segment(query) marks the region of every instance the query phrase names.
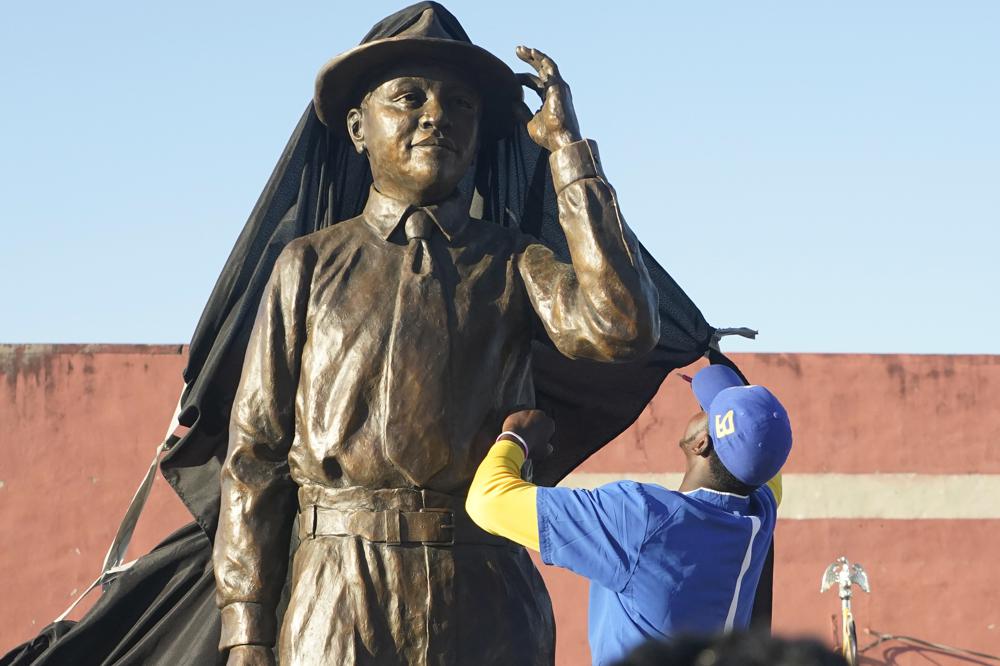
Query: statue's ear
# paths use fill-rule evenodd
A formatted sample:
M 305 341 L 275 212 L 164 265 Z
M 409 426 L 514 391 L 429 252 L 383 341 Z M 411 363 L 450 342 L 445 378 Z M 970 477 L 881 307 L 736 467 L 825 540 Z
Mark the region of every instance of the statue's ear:
M 363 111 L 359 108 L 351 108 L 347 114 L 346 121 L 348 134 L 356 150 L 359 154 L 363 154 L 365 150 L 363 123 Z

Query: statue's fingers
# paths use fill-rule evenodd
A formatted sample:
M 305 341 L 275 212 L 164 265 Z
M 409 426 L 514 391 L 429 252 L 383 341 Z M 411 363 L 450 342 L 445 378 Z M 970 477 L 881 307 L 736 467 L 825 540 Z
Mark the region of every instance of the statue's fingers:
M 535 75 L 528 73 L 520 73 L 516 75 L 517 81 L 522 85 L 532 90 L 543 99 L 544 99 L 546 87 L 541 78 Z
M 534 50 L 522 45 L 518 45 L 515 50 L 515 53 L 519 59 L 529 64 L 537 70 L 537 66 L 532 51 Z
M 547 78 L 552 74 L 554 63 L 542 53 L 536 49 L 519 45 L 516 49 L 516 53 L 519 58 L 533 67 L 541 77 L 544 83 L 548 83 Z
M 530 49 L 533 65 L 547 84 L 551 83 L 560 78 L 559 70 L 557 65 L 553 59 L 544 53 L 537 49 Z

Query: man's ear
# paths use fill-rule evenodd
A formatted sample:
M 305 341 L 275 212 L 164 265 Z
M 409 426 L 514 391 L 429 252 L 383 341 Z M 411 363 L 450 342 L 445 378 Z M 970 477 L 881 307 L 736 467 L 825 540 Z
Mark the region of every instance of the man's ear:
M 713 448 L 712 441 L 708 433 L 707 427 L 696 435 L 690 449 L 693 454 L 705 457 L 709 456 Z
M 365 149 L 364 138 L 363 123 L 362 125 L 363 114 L 360 108 L 351 108 L 347 115 L 346 121 L 348 133 L 355 148 L 359 154 L 363 154 Z

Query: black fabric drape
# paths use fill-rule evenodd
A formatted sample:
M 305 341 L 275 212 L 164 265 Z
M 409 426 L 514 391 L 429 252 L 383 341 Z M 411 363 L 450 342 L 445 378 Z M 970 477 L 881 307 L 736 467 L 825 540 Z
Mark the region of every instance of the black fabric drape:
M 308 105 L 237 240 L 204 310 L 191 340 L 179 421 L 189 429 L 162 459 L 161 471 L 197 521 L 165 541 L 109 586 L 96 606 L 73 628 L 62 625 L 8 654 L 0 664 L 215 664 L 219 627 L 211 568 L 211 544 L 218 518 L 220 491 L 219 472 L 227 450 L 229 413 L 240 376 L 245 350 L 264 285 L 282 248 L 295 238 L 358 215 L 363 209 L 372 180 L 365 156 L 357 155 L 341 127 L 326 128 Z M 556 420 L 555 453 L 533 470 L 533 481 L 551 486 L 630 425 L 649 402 L 670 370 L 688 365 L 707 352 L 715 329 L 668 274 L 644 248 L 643 258 L 659 291 L 661 334 L 657 347 L 640 363 L 608 364 L 566 359 L 544 337 L 535 341 L 533 361 L 537 405 Z M 515 126 L 507 138 L 481 146 L 475 169 L 460 187 L 473 191 L 473 215 L 534 235 L 568 262 L 567 240 L 559 224 L 547 153 L 531 141 L 524 126 Z M 418 3 L 380 22 L 364 40 L 391 36 L 413 21 L 431 3 Z M 453 16 L 455 37 L 469 39 Z M 713 351 L 712 362 L 732 362 Z
M 197 523 L 190 523 L 173 534 L 109 584 L 97 602 L 80 621 L 58 623 L 58 633 L 47 629 L 31 642 L 15 648 L 0 660 L 0 666 L 139 666 L 215 665 L 225 663 L 217 649 L 220 632 L 220 614 L 215 605 L 215 582 L 212 567 L 210 541 Z

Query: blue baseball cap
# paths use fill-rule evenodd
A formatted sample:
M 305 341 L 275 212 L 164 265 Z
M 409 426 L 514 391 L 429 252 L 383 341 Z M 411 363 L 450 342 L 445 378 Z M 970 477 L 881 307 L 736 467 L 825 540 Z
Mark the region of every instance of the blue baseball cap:
M 694 394 L 702 408 L 709 416 L 708 428 L 717 455 L 727 470 L 740 481 L 750 486 L 760 486 L 775 476 L 787 460 L 792 444 L 791 427 L 786 410 L 768 389 L 755 385 L 746 386 L 733 369 L 720 365 L 711 365 L 699 371 L 691 381 Z

